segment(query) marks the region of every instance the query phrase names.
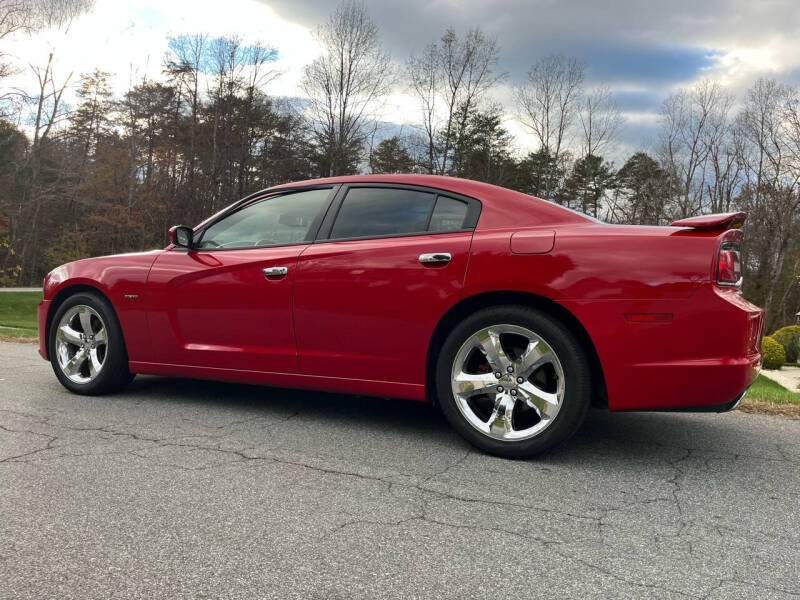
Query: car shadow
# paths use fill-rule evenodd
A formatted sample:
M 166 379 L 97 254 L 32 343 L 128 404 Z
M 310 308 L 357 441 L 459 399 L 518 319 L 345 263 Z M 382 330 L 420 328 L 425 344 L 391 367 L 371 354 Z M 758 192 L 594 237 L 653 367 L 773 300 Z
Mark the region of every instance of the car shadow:
M 138 376 L 123 394 L 141 401 L 172 402 L 200 410 L 220 410 L 262 413 L 266 416 L 296 414 L 314 419 L 316 424 L 329 425 L 332 430 L 343 425 L 366 428 L 376 435 L 390 431 L 395 434 L 399 431 L 409 432 L 422 442 L 440 443 L 444 440 L 467 448 L 466 443 L 453 432 L 437 407 L 427 403 L 399 399 L 349 395 L 293 389 L 275 388 L 223 382 L 150 376 Z M 759 434 L 745 427 L 735 426 L 728 414 L 657 412 L 614 412 L 591 408 L 584 423 L 571 440 L 546 454 L 547 459 L 557 461 L 586 460 L 587 454 L 592 456 L 636 454 L 639 458 L 674 459 L 677 449 L 701 448 L 705 451 L 729 453 L 732 444 L 744 445 L 759 442 Z M 753 435 L 752 441 L 741 436 Z
M 396 422 L 401 421 L 411 424 L 421 419 L 430 422 L 432 414 L 440 418 L 442 428 L 448 427 L 437 409 L 428 403 L 401 399 L 351 395 L 291 388 L 280 388 L 204 380 L 147 376 L 138 376 L 125 391 L 140 398 L 144 394 L 156 394 L 159 401 L 178 402 L 198 406 L 224 408 L 230 410 L 260 409 L 277 413 L 315 413 L 332 417 L 351 417 L 360 421 L 373 420 L 379 425 L 386 421 Z

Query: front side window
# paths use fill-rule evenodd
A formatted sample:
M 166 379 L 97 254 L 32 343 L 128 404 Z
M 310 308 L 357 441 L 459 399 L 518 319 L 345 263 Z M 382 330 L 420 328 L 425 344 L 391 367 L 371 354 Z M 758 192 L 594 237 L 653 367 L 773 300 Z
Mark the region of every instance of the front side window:
M 316 189 L 297 192 L 257 201 L 248 205 L 208 227 L 202 235 L 197 247 L 206 249 L 213 248 L 235 249 L 244 248 L 287 245 L 310 241 L 314 232 L 310 229 L 324 206 L 330 193 L 330 189 Z
M 344 199 L 338 213 L 330 235 L 331 239 L 400 235 L 418 233 L 426 231 L 428 221 L 435 197 L 433 193 L 404 189 L 382 188 L 351 188 Z

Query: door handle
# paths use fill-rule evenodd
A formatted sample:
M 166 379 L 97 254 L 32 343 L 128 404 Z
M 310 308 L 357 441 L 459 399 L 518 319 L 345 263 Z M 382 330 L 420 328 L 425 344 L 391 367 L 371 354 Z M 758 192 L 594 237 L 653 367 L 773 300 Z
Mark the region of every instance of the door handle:
M 440 252 L 438 253 L 427 253 L 419 255 L 419 262 L 422 264 L 446 264 L 450 262 L 452 258 L 451 253 Z
M 269 279 L 276 278 L 282 278 L 286 276 L 288 272 L 288 267 L 271 267 L 269 268 L 264 268 L 263 271 L 264 276 Z

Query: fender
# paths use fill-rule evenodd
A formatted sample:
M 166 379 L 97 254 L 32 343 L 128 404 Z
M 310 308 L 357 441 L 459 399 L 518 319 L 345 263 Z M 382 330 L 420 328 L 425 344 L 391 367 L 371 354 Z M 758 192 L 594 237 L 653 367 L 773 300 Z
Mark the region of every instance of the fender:
M 45 277 L 43 289 L 43 304 L 46 308 L 45 323 L 50 320 L 70 287 L 83 286 L 94 288 L 107 297 L 115 309 L 122 328 L 130 361 L 147 360 L 151 354 L 151 344 L 147 319 L 145 299 L 147 277 L 154 261 L 163 250 L 154 250 L 146 252 L 101 257 L 76 261 L 57 267 Z

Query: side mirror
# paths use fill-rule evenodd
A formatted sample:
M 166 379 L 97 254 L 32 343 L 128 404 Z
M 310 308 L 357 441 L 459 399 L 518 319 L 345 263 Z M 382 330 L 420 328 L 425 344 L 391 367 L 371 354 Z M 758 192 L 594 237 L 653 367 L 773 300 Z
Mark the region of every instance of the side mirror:
M 193 232 L 192 228 L 185 226 L 177 225 L 169 229 L 169 239 L 172 244 L 177 247 L 190 248 L 192 247 L 193 239 Z

